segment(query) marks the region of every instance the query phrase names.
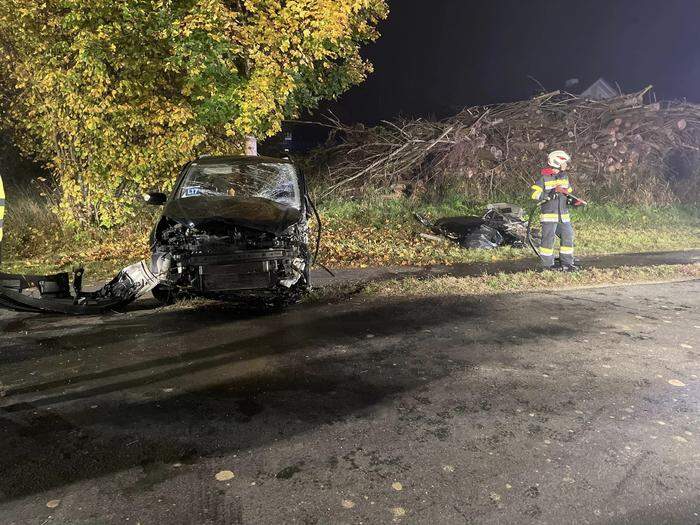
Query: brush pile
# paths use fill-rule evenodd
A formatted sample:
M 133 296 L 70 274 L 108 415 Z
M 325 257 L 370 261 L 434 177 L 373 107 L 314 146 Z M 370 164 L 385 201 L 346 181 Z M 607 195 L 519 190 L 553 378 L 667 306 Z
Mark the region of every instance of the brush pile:
M 603 101 L 594 101 L 559 92 L 548 93 L 526 101 L 468 108 L 451 118 L 439 121 L 417 120 L 386 121 L 377 127 L 346 126 L 336 120 L 331 122 L 334 132 L 329 146 L 315 153 L 310 161 L 325 189 L 321 197 L 354 195 L 382 190 L 387 195 L 431 193 L 437 195 L 460 191 L 477 200 L 487 200 L 504 193 L 525 193 L 545 163 L 547 152 L 556 149 L 567 150 L 573 157 L 572 181 L 578 193 L 605 201 L 644 204 L 662 204 L 679 201 L 696 202 L 700 193 L 697 173 L 700 162 L 700 105 L 683 102 L 646 102 L 650 87 L 640 92 Z

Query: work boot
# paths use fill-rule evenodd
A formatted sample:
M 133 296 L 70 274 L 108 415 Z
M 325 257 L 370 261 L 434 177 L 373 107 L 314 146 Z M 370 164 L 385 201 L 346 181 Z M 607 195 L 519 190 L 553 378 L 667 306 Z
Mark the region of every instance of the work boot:
M 554 266 L 542 267 L 540 269 L 541 272 L 558 272 L 562 271 L 562 267 L 561 266 L 553 265 Z
M 561 267 L 561 271 L 566 272 L 577 272 L 581 271 L 581 267 L 574 265 L 567 265 Z

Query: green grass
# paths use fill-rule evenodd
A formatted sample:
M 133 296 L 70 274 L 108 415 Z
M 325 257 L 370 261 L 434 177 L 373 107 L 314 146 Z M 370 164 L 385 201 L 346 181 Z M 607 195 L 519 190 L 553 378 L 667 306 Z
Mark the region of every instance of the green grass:
M 325 241 L 322 248 L 324 262 L 332 266 L 347 266 L 452 264 L 528 257 L 532 254 L 527 250 L 503 247 L 497 250 L 465 250 L 454 244 L 420 239 L 419 233 L 430 233 L 412 217 L 415 211 L 434 218 L 483 213 L 484 205 L 454 198 L 437 204 L 422 204 L 404 200 L 366 200 L 359 202 L 327 202 L 322 209 L 326 230 Z M 695 207 L 624 207 L 596 204 L 572 211 L 576 236 L 577 254 L 584 255 L 674 250 L 700 248 L 700 211 Z M 514 202 L 527 208 L 528 202 Z
M 495 250 L 466 250 L 453 243 L 424 240 L 417 235 L 428 231 L 412 217 L 416 211 L 434 218 L 482 213 L 485 206 L 456 196 L 435 204 L 417 203 L 407 199 L 389 200 L 378 198 L 359 201 L 327 201 L 320 207 L 325 231 L 321 252 L 321 262 L 331 267 L 356 267 L 398 265 L 426 265 L 483 262 L 533 257 L 527 249 L 502 248 Z M 126 228 L 106 230 L 93 227 L 78 228 L 64 227 L 52 211 L 51 204 L 35 194 L 12 192 L 8 197 L 6 224 L 6 241 L 3 247 L 3 271 L 45 273 L 82 266 L 87 269 L 89 279 L 97 280 L 112 277 L 118 269 L 148 256 L 148 237 L 158 210 L 143 207 Z M 585 255 L 596 254 L 675 250 L 700 248 L 700 212 L 697 207 L 621 207 L 610 205 L 592 205 L 572 212 L 577 238 L 577 253 Z M 516 200 L 515 204 L 529 206 L 528 201 Z
M 91 280 L 103 280 L 114 276 L 118 270 L 148 255 L 148 236 L 155 220 L 153 210 L 144 209 L 128 227 L 110 230 L 94 227 L 72 227 L 64 225 L 54 212 L 55 204 L 35 192 L 14 188 L 8 191 L 5 226 L 5 236 L 2 249 L 2 270 L 11 273 L 32 273 L 41 274 L 65 271 L 81 266 L 87 270 L 87 278 Z
M 363 291 L 366 295 L 385 296 L 428 296 L 477 295 L 520 292 L 538 290 L 553 290 L 609 284 L 637 283 L 655 281 L 666 281 L 678 279 L 692 279 L 700 277 L 700 264 L 688 265 L 663 265 L 647 267 L 623 267 L 612 269 L 588 269 L 575 273 L 526 271 L 515 274 L 505 274 L 487 275 L 472 277 L 457 277 L 449 276 L 421 279 L 413 277 L 382 282 L 369 283 Z
M 578 236 L 577 244 L 582 253 L 623 253 L 639 251 L 657 251 L 696 248 L 700 245 L 700 215 L 698 208 L 677 206 L 660 208 L 648 207 L 621 208 L 610 205 L 600 206 L 593 205 L 573 214 Z
M 525 271 L 517 273 L 461 277 L 447 276 L 422 278 L 410 277 L 382 281 L 347 283 L 332 285 L 314 291 L 304 301 L 311 303 L 330 303 L 345 300 L 353 296 L 390 298 L 399 297 L 439 297 L 484 295 L 572 289 L 603 285 L 630 284 L 696 279 L 700 277 L 700 263 L 687 265 L 663 265 L 648 267 L 624 267 L 612 269 L 588 269 L 575 273 Z

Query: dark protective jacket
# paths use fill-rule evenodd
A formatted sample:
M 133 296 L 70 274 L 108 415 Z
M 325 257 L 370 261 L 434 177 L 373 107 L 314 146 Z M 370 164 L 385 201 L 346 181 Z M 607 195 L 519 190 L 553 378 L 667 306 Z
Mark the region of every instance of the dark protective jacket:
M 2 243 L 3 235 L 4 218 L 5 202 L 5 195 L 2 178 L 0 175 L 0 243 Z
M 538 201 L 545 201 L 541 207 L 541 222 L 559 222 L 566 223 L 570 222 L 570 216 L 567 204 L 567 196 L 563 194 L 551 192 L 558 186 L 562 186 L 567 189 L 568 194 L 572 193 L 572 189 L 566 172 L 561 171 L 557 173 L 551 168 L 545 168 L 541 170 L 541 175 L 535 184 L 531 186 L 532 191 L 531 198 Z

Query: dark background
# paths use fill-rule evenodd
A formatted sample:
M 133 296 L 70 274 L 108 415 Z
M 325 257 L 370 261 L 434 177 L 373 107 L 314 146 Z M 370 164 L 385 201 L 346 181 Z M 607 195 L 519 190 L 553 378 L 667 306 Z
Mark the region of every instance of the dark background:
M 381 39 L 363 49 L 363 55 L 373 62 L 375 71 L 366 82 L 303 118 L 319 122 L 330 110 L 347 123 L 363 122 L 371 124 L 400 116 L 441 118 L 455 114 L 464 107 L 523 99 L 542 91 L 542 87 L 528 76 L 536 78 L 546 90 L 564 89 L 567 78 L 577 78 L 581 80 L 570 92 L 579 93 L 601 76 L 625 92 L 633 92 L 653 83 L 657 99 L 685 99 L 700 103 L 700 0 L 399 0 L 389 0 L 391 13 L 380 29 Z M 321 127 L 286 123 L 285 129 L 294 132 L 292 150 L 306 151 L 326 140 L 328 129 Z M 39 172 L 36 167 L 20 159 L 5 137 L 0 137 L 0 172 L 11 173 Z M 269 150 L 275 154 L 289 145 L 281 145 L 282 134 L 269 141 Z
M 447 116 L 466 106 L 522 99 L 542 90 L 528 75 L 535 77 L 548 90 L 563 89 L 566 79 L 579 78 L 580 84 L 570 90 L 578 94 L 598 78 L 603 77 L 626 92 L 633 92 L 653 83 L 658 99 L 686 99 L 700 102 L 700 0 L 578 0 L 496 0 L 492 1 L 460 0 L 390 0 L 391 15 L 381 26 L 382 37 L 362 53 L 374 63 L 375 71 L 363 85 L 354 88 L 334 103 L 326 104 L 315 116 L 331 109 L 345 121 L 371 123 L 398 116 Z

